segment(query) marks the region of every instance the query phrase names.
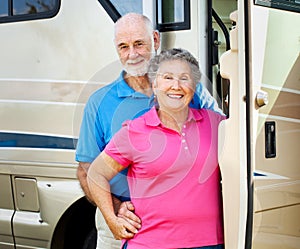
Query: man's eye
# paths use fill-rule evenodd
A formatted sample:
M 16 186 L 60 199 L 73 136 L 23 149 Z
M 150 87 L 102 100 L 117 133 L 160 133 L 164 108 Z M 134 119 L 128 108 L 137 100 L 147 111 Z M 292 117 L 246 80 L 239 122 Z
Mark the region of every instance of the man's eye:
M 119 50 L 123 50 L 128 48 L 128 46 L 126 45 L 121 45 L 120 47 L 119 45 Z
M 143 42 L 139 42 L 135 44 L 135 46 L 140 47 L 144 45 L 144 43 Z

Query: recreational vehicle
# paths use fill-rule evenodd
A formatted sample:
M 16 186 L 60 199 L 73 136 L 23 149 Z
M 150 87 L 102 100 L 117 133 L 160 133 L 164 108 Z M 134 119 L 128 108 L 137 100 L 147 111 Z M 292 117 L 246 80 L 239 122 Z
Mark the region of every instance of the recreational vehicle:
M 300 0 L 294 0 L 84 0 L 2 0 L 0 7 L 0 249 L 42 248 L 46 249 L 95 248 L 95 207 L 86 200 L 76 177 L 77 163 L 75 159 L 75 152 L 84 105 L 91 93 L 116 79 L 122 69 L 113 44 L 113 25 L 119 17 L 129 12 L 142 13 L 150 18 L 161 34 L 161 48 L 181 47 L 189 50 L 199 59 L 202 72 L 205 76 L 203 83 L 217 100 L 227 118 L 219 126 L 219 164 L 221 169 L 225 236 L 225 248 L 230 249 L 295 249 L 300 247 L 300 124 Z

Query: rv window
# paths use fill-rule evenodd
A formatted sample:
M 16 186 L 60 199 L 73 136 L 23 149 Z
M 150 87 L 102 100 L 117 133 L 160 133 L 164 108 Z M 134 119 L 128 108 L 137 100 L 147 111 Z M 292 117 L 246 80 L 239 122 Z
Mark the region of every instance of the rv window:
M 157 0 L 157 16 L 156 14 L 157 20 L 157 26 L 158 30 L 162 32 L 166 31 L 179 30 L 190 29 L 190 1 L 188 0 Z
M 143 12 L 143 1 L 139 0 L 98 0 L 99 2 L 109 15 L 115 23 L 121 16 L 122 16 L 126 14 L 126 13 L 133 12 L 142 14 Z
M 286 10 L 298 12 L 300 12 L 300 0 L 254 0 L 255 2 L 255 4 L 264 6 L 274 8 Z
M 12 1 L 13 5 L 13 15 L 29 14 L 33 14 L 45 12 L 50 11 L 54 9 L 56 4 L 54 3 L 57 1 L 53 0 L 14 0 Z
M 143 12 L 143 1 L 139 0 L 110 0 L 117 10 L 122 16 L 130 12 L 134 12 L 142 14 Z
M 0 18 L 4 16 L 8 16 L 8 3 L 7 1 L 3 1 L 0 5 Z
M 0 7 L 0 23 L 7 22 L 12 22 L 28 20 L 48 18 L 55 16 L 58 12 L 60 4 L 60 0 L 3 0 Z

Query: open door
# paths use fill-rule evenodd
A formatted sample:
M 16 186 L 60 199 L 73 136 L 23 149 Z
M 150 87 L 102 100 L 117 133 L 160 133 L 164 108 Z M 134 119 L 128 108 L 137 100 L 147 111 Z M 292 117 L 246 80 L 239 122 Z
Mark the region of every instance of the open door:
M 237 11 L 231 14 L 231 20 L 237 25 L 230 32 L 230 39 L 231 49 L 221 56 L 220 64 L 222 77 L 228 79 L 230 83 L 229 92 L 229 118 L 221 124 L 219 158 L 223 178 L 222 182 L 223 188 L 225 235 L 225 242 L 226 248 L 257 248 L 261 249 L 276 248 L 295 249 L 300 247 L 300 175 L 299 164 L 300 130 L 300 60 L 299 52 L 300 22 L 300 1 L 286 1 L 280 0 L 263 1 L 255 0 L 253 1 L 238 1 Z
M 248 115 L 250 142 L 251 170 L 253 174 L 253 210 L 249 209 L 249 216 L 253 216 L 252 232 L 246 235 L 252 236 L 252 248 L 280 248 L 291 249 L 299 248 L 300 242 L 300 173 L 299 162 L 300 140 L 300 45 L 300 1 L 265 1 L 255 0 L 249 5 L 248 26 L 250 31 L 248 39 L 249 67 L 248 92 L 249 98 Z

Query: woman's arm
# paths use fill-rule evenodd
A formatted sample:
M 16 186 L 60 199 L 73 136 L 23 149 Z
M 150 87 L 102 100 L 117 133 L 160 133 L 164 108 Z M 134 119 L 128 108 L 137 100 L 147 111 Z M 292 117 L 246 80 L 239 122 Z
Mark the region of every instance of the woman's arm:
M 101 211 L 110 229 L 114 235 L 116 239 L 129 239 L 133 237 L 136 232 L 137 234 L 137 229 L 126 220 L 121 217 L 116 216 L 114 211 L 112 197 L 111 197 L 109 181 L 119 172 L 125 168 L 103 151 L 93 162 L 90 167 L 88 173 L 88 184 L 92 197 L 94 201 Z

